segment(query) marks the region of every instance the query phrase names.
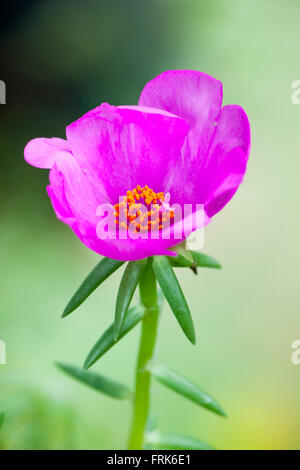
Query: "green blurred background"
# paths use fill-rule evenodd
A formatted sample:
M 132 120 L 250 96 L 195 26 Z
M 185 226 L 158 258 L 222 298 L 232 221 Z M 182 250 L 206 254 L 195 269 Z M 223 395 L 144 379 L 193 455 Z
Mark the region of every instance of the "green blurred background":
M 28 167 L 23 160 L 23 147 L 29 139 L 39 136 L 64 136 L 64 126 L 104 100 L 114 104 L 136 103 L 143 85 L 163 70 L 178 68 L 199 69 L 223 81 L 225 104 L 240 104 L 248 113 L 252 129 L 252 150 L 246 179 L 234 199 L 213 221 L 206 230 L 204 252 L 216 257 L 223 265 L 223 271 L 202 270 L 197 277 L 188 271 L 179 273 L 196 324 L 197 344 L 195 348 L 187 342 L 168 308 L 164 308 L 157 351 L 159 361 L 185 374 L 217 398 L 228 413 L 228 419 L 220 418 L 156 384 L 153 388 L 153 406 L 158 416 L 160 429 L 188 434 L 225 449 L 300 449 L 300 404 L 299 399 L 300 367 L 291 363 L 291 342 L 300 338 L 299 242 L 299 137 L 300 107 L 291 103 L 291 82 L 300 78 L 299 43 L 300 1 L 258 0 L 213 0 L 209 2 L 186 0 L 86 0 L 11 1 L 1 15 L 1 79 L 7 83 L 7 104 L 0 109 L 1 198 L 1 297 L 0 338 L 7 344 L 7 366 L 0 366 L 0 410 L 6 411 L 6 420 L 0 432 L 0 449 L 112 449 L 125 447 L 130 419 L 130 404 L 105 397 L 61 374 L 54 366 L 56 359 L 81 365 L 90 348 L 113 319 L 114 300 L 121 273 L 117 273 L 97 291 L 69 318 L 60 320 L 62 309 L 84 277 L 98 261 L 98 256 L 81 244 L 67 227 L 56 220 L 45 190 L 48 178 L 47 172 Z M 137 328 L 94 366 L 94 370 L 132 384 L 139 333 Z

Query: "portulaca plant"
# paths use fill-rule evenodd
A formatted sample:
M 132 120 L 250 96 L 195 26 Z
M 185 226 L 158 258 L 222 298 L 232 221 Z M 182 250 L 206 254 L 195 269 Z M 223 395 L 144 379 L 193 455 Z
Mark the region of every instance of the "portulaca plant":
M 70 315 L 87 297 L 116 271 L 125 265 L 116 300 L 113 321 L 89 352 L 82 367 L 60 363 L 59 367 L 72 376 L 100 391 L 115 398 L 132 400 L 133 413 L 128 445 L 129 449 L 156 448 L 187 449 L 211 449 L 209 445 L 194 438 L 160 431 L 149 421 L 150 398 L 152 378 L 197 404 L 221 416 L 226 415 L 217 401 L 188 379 L 153 359 L 163 297 L 167 301 L 184 334 L 193 345 L 197 341 L 191 313 L 174 271 L 179 267 L 195 272 L 203 267 L 220 268 L 219 263 L 211 257 L 197 251 L 188 249 L 186 239 L 194 232 L 202 229 L 232 198 L 243 179 L 246 169 L 250 143 L 250 129 L 248 119 L 242 108 L 236 105 L 222 106 L 222 85 L 220 81 L 198 71 L 180 70 L 164 72 L 148 83 L 143 90 L 137 106 L 111 106 L 105 102 L 66 127 L 66 140 L 58 138 L 38 138 L 29 142 L 25 149 L 25 160 L 35 167 L 49 169 L 50 182 L 47 191 L 58 219 L 68 225 L 83 243 L 102 257 L 97 265 L 84 281 L 66 306 L 62 317 Z M 89 370 L 92 366 L 133 328 L 140 323 L 142 327 L 134 390 L 112 379 Z M 140 305 L 131 306 L 131 301 L 138 286 L 140 294 Z

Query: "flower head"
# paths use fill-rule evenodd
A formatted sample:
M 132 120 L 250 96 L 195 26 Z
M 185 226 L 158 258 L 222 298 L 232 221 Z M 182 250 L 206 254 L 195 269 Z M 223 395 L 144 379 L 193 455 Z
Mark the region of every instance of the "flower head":
M 102 255 L 121 260 L 136 260 L 153 255 L 170 254 L 169 248 L 183 240 L 193 231 L 209 222 L 212 217 L 225 206 L 235 193 L 245 174 L 250 142 L 250 130 L 247 116 L 241 107 L 234 105 L 221 107 L 222 97 L 222 82 L 198 71 L 166 71 L 155 78 L 146 85 L 141 94 L 138 106 L 112 106 L 105 103 L 90 111 L 66 128 L 66 140 L 55 138 L 40 138 L 30 141 L 25 148 L 25 160 L 33 166 L 50 169 L 50 183 L 47 190 L 58 219 L 69 225 L 82 242 L 91 249 Z M 99 226 L 103 228 L 105 222 L 108 226 L 107 231 L 99 235 Z M 191 208 L 187 214 L 184 210 L 185 204 Z

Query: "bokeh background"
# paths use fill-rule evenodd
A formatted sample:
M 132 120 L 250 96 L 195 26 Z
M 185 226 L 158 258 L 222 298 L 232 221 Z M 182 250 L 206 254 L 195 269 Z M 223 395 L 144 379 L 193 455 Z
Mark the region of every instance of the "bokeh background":
M 153 386 L 153 408 L 157 414 L 160 429 L 192 435 L 222 449 L 300 449 L 300 367 L 291 363 L 291 342 L 300 338 L 299 239 L 300 105 L 291 104 L 292 80 L 300 79 L 299 30 L 300 5 L 298 0 L 213 0 L 209 2 L 188 0 L 65 0 L 31 1 L 9 1 L 1 10 L 1 60 L 0 79 L 7 83 L 7 104 L 0 107 L 1 200 L 1 264 L 0 277 L 1 293 L 0 338 L 7 344 L 7 366 L 0 366 L 0 410 L 6 411 L 6 420 L 0 432 L 0 449 L 112 449 L 125 447 L 130 419 L 130 404 L 105 397 L 61 374 L 54 366 L 56 359 L 81 365 L 89 349 L 112 320 L 117 287 L 121 272 L 109 280 L 66 320 L 60 320 L 62 309 L 82 280 L 98 261 L 98 256 L 83 246 L 66 226 L 56 220 L 45 190 L 48 178 L 47 172 L 29 167 L 23 160 L 23 147 L 29 139 L 39 136 L 64 136 L 64 126 L 105 100 L 113 104 L 135 103 L 145 83 L 163 70 L 181 68 L 199 69 L 224 81 L 224 104 L 240 104 L 248 113 L 252 128 L 252 151 L 246 179 L 235 197 L 207 228 L 204 251 L 220 260 L 223 271 L 202 270 L 197 277 L 188 271 L 179 273 L 196 324 L 197 344 L 194 348 L 185 339 L 168 307 L 164 308 L 157 351 L 158 360 L 186 375 L 215 396 L 228 413 L 228 419 L 221 418 L 196 406 L 158 384 Z M 95 370 L 130 384 L 133 380 L 139 332 L 137 327 L 94 366 Z

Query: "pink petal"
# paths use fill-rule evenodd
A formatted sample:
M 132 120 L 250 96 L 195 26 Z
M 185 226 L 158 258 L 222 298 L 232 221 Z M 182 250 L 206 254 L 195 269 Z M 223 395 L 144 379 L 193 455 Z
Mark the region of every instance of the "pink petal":
M 218 121 L 215 134 L 208 157 L 207 166 L 203 173 L 206 178 L 206 206 L 208 214 L 212 217 L 216 213 L 223 208 L 232 197 L 241 183 L 245 172 L 250 148 L 250 125 L 246 114 L 241 107 L 233 105 L 222 108 Z
M 58 152 L 57 156 L 57 160 L 50 172 L 50 192 L 60 204 L 62 218 L 72 216 L 79 220 L 83 220 L 95 224 L 97 221 L 96 211 L 99 204 L 106 202 L 105 196 L 90 182 L 85 173 L 72 155 L 67 155 L 63 152 Z
M 30 164 L 34 166 L 39 168 L 50 169 L 55 162 L 56 158 L 56 151 L 70 151 L 70 147 L 67 141 L 59 138 L 37 138 L 30 141 L 25 147 L 24 152 L 25 160 Z
M 139 105 L 144 106 L 148 106 L 165 110 L 173 114 L 180 116 L 188 122 L 190 128 L 189 137 L 190 157 L 192 158 L 199 152 L 203 155 L 205 155 L 209 147 L 214 130 L 215 120 L 220 111 L 222 100 L 222 83 L 219 81 L 199 71 L 185 70 L 175 70 L 164 72 L 146 84 L 140 96 Z
M 189 127 L 184 120 L 164 112 L 136 107 L 114 107 L 105 103 L 67 127 L 67 137 L 74 155 L 86 172 L 93 183 L 101 186 L 101 191 L 106 194 L 108 201 L 115 204 L 119 198 L 138 184 L 142 186 L 146 184 L 156 191 L 164 191 L 166 173 L 168 167 L 172 167 L 178 156 Z
M 189 158 L 188 153 L 189 149 L 185 148 L 186 164 L 182 161 L 177 163 L 177 166 L 173 170 L 173 178 L 170 178 L 171 186 L 170 191 L 173 197 L 181 204 L 188 203 L 201 203 L 205 204 L 207 213 L 211 217 L 223 207 L 231 199 L 238 187 L 246 170 L 246 165 L 249 153 L 250 139 L 250 128 L 248 119 L 246 114 L 240 106 L 225 106 L 221 111 L 218 117 L 210 148 L 206 156 L 199 154 L 195 159 Z M 224 194 L 222 197 L 222 190 Z
M 211 146 L 208 160 L 215 159 L 214 152 L 218 152 L 217 162 L 221 160 L 228 152 L 235 148 L 240 148 L 245 155 L 246 159 L 248 158 L 250 147 L 250 127 L 248 117 L 242 108 L 237 105 L 227 105 L 222 108 L 217 120 L 217 124 L 214 137 Z
M 210 218 L 218 212 L 229 202 L 242 182 L 246 170 L 245 159 L 245 155 L 240 149 L 236 148 L 227 155 L 228 160 L 227 171 L 219 171 L 215 181 L 211 185 L 210 192 L 208 195 L 205 205 L 205 209 Z

